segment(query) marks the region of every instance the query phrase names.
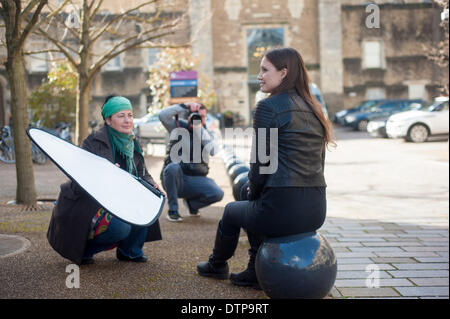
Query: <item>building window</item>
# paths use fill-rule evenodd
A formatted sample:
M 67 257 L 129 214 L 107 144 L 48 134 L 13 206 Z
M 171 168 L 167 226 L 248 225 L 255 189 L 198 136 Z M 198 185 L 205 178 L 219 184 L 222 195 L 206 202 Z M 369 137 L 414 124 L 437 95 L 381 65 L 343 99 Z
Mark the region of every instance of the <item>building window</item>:
M 103 69 L 105 71 L 120 71 L 122 67 L 121 54 L 120 54 L 107 62 L 104 66 Z M 105 50 L 102 54 L 106 54 L 113 46 L 114 44 L 111 42 L 107 42 L 102 46 L 106 49 Z
M 385 99 L 386 97 L 385 89 L 383 88 L 379 88 L 375 87 L 373 88 L 368 88 L 366 91 L 366 99 L 369 100 L 374 100 Z
M 408 87 L 408 98 L 411 99 L 420 99 L 427 100 L 427 93 L 425 83 L 419 82 L 411 82 L 407 83 Z
M 148 60 L 147 58 L 148 66 L 154 65 L 153 64 L 156 62 L 158 53 L 162 52 L 161 51 L 161 48 L 150 48 L 147 50 L 148 56 Z
M 365 41 L 362 43 L 363 59 L 363 69 L 380 68 L 385 68 L 383 45 L 382 41 L 374 40 L 369 41 Z
M 47 58 L 47 53 L 37 53 L 31 55 L 29 60 L 30 62 L 30 71 L 33 72 L 46 72 L 48 71 Z
M 107 71 L 117 71 L 121 69 L 121 63 L 120 56 L 116 56 L 116 57 L 112 59 L 105 64 L 104 69 Z

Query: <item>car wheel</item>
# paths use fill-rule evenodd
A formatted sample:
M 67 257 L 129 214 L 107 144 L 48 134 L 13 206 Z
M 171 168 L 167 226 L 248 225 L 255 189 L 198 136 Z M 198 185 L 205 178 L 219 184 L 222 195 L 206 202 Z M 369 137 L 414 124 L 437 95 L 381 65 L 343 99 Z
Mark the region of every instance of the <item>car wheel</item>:
M 359 131 L 363 131 L 363 132 L 367 131 L 367 129 L 368 121 L 366 120 L 362 120 L 358 123 L 357 127 Z
M 407 137 L 408 140 L 415 143 L 420 143 L 424 142 L 428 139 L 429 133 L 428 129 L 425 125 L 421 124 L 415 124 L 409 129 Z

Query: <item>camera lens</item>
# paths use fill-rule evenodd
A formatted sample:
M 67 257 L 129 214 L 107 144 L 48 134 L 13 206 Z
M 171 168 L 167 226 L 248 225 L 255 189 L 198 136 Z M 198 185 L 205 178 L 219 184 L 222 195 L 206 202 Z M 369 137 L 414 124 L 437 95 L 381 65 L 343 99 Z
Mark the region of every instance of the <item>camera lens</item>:
M 194 120 L 198 120 L 201 121 L 202 119 L 201 115 L 199 113 L 196 112 L 192 113 L 189 117 L 189 122 L 193 123 Z

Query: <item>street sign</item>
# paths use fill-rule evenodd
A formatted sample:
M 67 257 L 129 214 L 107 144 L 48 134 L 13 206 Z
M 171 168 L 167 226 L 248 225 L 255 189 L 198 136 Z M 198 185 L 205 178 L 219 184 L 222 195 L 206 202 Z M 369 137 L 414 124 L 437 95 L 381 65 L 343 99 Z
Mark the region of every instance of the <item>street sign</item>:
M 171 103 L 173 103 L 200 102 L 197 96 L 198 90 L 197 71 L 182 71 L 178 72 L 170 72 L 170 85 Z

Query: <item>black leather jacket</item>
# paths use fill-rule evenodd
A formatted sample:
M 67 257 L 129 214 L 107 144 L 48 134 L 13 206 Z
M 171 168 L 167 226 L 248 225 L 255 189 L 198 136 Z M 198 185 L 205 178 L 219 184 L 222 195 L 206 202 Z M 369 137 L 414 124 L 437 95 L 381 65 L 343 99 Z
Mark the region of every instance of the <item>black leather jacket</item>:
M 251 149 L 256 150 L 256 159 L 253 153 L 253 158 L 256 162 L 252 161 L 249 174 L 249 183 L 250 188 L 249 199 L 254 200 L 259 198 L 265 187 L 307 187 L 326 186 L 324 175 L 325 148 L 324 143 L 324 128 L 309 106 L 293 89 L 288 92 L 281 93 L 262 100 L 258 103 L 255 111 L 253 128 L 256 134 L 253 141 L 257 145 Z M 275 156 L 271 158 L 269 163 L 262 163 L 258 155 L 262 150 L 264 141 L 267 155 L 271 151 Z M 270 148 L 270 128 L 277 129 L 278 139 L 278 149 Z M 265 128 L 267 132 L 266 136 L 257 134 L 259 128 Z M 275 167 L 270 174 L 263 174 L 261 169 L 271 170 L 269 166 Z

